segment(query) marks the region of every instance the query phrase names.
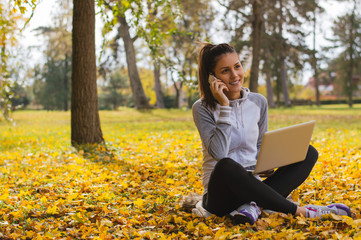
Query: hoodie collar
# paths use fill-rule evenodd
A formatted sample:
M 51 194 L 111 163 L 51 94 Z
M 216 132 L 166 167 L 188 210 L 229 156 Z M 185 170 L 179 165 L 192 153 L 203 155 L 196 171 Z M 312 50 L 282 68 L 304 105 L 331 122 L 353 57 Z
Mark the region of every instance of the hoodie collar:
M 230 105 L 231 107 L 236 106 L 247 99 L 248 95 L 250 92 L 250 90 L 248 88 L 244 87 L 242 87 L 241 94 L 241 98 L 233 100 L 228 101 L 230 102 Z

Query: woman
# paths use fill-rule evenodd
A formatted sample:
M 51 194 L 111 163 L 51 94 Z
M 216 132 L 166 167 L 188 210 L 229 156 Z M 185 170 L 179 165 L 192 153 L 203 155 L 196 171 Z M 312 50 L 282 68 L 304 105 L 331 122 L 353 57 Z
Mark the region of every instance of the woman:
M 193 117 L 202 141 L 203 153 L 203 179 L 204 193 L 202 202 L 198 204 L 194 212 L 200 215 L 206 216 L 211 213 L 221 217 L 227 215 L 231 217 L 234 223 L 247 223 L 254 224 L 261 212 L 259 207 L 288 214 L 301 215 L 312 218 L 331 213 L 351 216 L 350 208 L 343 204 L 332 204 L 328 206 L 319 206 L 309 205 L 301 207 L 285 199 L 291 192 L 304 182 L 310 173 L 318 157 L 318 151 L 310 145 L 305 161 L 279 168 L 274 172 L 268 172 L 262 175 L 267 179 L 262 181 L 251 174 L 248 170 L 254 169 L 262 138 L 268 127 L 267 101 L 262 95 L 250 92 L 247 88 L 243 87 L 244 77 L 244 72 L 238 56 L 233 47 L 227 44 L 220 44 L 216 45 L 205 43 L 200 50 L 198 58 L 198 79 L 201 98 L 193 106 Z

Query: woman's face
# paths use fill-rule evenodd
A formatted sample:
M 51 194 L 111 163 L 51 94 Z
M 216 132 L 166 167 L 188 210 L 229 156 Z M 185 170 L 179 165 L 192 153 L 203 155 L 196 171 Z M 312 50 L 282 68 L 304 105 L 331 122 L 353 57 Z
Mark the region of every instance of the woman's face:
M 235 52 L 229 53 L 221 55 L 215 67 L 214 71 L 215 77 L 221 80 L 227 87 L 229 91 L 224 91 L 225 95 L 231 100 L 240 98 L 241 91 L 244 80 L 244 71 L 239 59 L 238 54 Z

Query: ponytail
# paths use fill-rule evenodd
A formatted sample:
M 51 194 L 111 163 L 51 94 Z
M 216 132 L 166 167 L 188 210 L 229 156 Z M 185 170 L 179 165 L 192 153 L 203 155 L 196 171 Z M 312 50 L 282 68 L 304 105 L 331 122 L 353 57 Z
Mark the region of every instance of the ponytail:
M 198 84 L 201 98 L 205 104 L 205 105 L 210 107 L 211 109 L 215 109 L 216 105 L 216 101 L 212 94 L 208 80 L 210 74 L 214 74 L 214 69 L 220 56 L 224 54 L 236 52 L 234 48 L 228 44 L 225 43 L 216 45 L 208 43 L 201 43 L 198 55 Z

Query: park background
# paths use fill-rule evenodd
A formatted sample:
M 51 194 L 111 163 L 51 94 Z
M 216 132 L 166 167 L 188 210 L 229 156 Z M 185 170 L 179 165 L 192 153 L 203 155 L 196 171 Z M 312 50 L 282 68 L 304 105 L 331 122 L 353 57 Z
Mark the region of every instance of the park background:
M 19 31 L 32 13 L 34 19 L 42 2 L 26 1 L 1 1 L 2 60 L 1 73 L 1 106 L 3 113 L 0 124 L 0 238 L 11 239 L 255 239 L 355 239 L 361 238 L 360 203 L 360 154 L 361 114 L 359 101 L 360 91 L 360 1 L 279 1 L 271 2 L 246 1 L 96 1 L 95 14 L 100 33 L 93 36 L 99 39 L 93 49 L 96 54 L 94 73 L 95 91 L 100 95 L 75 101 L 84 103 L 84 110 L 93 114 L 93 118 L 75 118 L 78 110 L 71 110 L 73 93 L 87 88 L 88 84 L 74 85 L 71 70 L 79 60 L 72 60 L 74 46 L 72 42 L 79 32 L 72 32 L 72 1 L 60 1 L 51 12 L 51 24 L 30 29 L 38 35 L 39 44 L 26 47 Z M 193 192 L 201 194 L 201 142 L 193 122 L 190 108 L 194 100 L 198 98 L 196 84 L 196 49 L 196 41 L 231 42 L 236 48 L 247 71 L 247 86 L 267 97 L 269 104 L 269 124 L 270 130 L 306 121 L 316 120 L 316 127 L 311 143 L 319 150 L 319 160 L 307 181 L 291 197 L 302 204 L 328 204 L 334 202 L 342 202 L 350 206 L 353 214 L 351 218 L 331 215 L 323 219 L 308 219 L 280 214 L 263 214 L 254 226 L 247 225 L 233 226 L 228 219 L 213 217 L 207 219 L 199 218 L 180 208 L 179 202 L 183 196 Z M 78 132 L 73 135 L 77 128 L 82 129 L 89 119 L 94 119 L 95 130 L 88 128 L 97 138 Z M 144 94 L 129 87 L 134 79 L 138 79 L 143 88 Z M 338 12 L 321 8 L 316 5 L 339 4 Z M 133 45 L 135 51 L 133 57 L 128 54 Z M 22 32 L 31 27 L 31 19 Z M 257 18 L 260 28 L 254 27 Z
M 165 2 L 160 6 L 150 4 L 139 10 L 138 5 L 143 3 L 135 1 L 135 7 L 126 7 L 125 11 L 128 36 L 121 36 L 122 28 L 120 22 L 111 10 L 99 1 L 96 11 L 96 32 L 97 80 L 100 109 L 116 109 L 121 106 L 144 108 L 151 106 L 171 108 L 190 107 L 198 97 L 196 55 L 197 41 L 228 42 L 235 46 L 240 55 L 246 74 L 245 86 L 266 96 L 271 107 L 287 106 L 301 104 L 322 104 L 359 102 L 361 97 L 360 62 L 360 8 L 357 1 L 305 1 L 296 4 L 292 1 L 285 1 L 281 9 L 280 5 L 282 1 L 271 2 L 259 9 L 252 8 L 252 1 L 238 1 L 234 3 L 226 1 L 201 2 L 185 1 L 169 6 L 173 2 Z M 15 14 L 7 16 L 15 18 L 8 24 L 12 24 L 12 35 L 8 32 L 3 42 L 8 76 L 11 80 L 12 108 L 44 109 L 49 110 L 68 110 L 70 105 L 71 87 L 71 58 L 72 6 L 71 1 L 56 1 L 51 0 L 39 2 L 29 22 L 24 26 L 26 20 Z M 146 98 L 149 105 L 136 106 L 134 98 Z M 142 85 L 143 92 L 132 90 L 130 82 Z M 135 47 L 136 51 L 125 51 L 124 45 Z M 22 16 L 31 15 L 29 9 Z M 25 27 L 20 33 L 18 29 Z

